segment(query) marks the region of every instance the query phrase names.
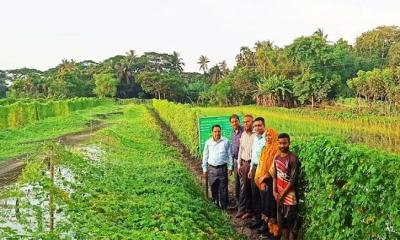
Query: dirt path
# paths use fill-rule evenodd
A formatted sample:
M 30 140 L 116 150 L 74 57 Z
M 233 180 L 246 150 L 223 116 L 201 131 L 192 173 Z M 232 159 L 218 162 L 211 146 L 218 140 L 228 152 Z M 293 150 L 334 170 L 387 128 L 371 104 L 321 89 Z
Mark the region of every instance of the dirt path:
M 182 159 L 185 165 L 196 178 L 199 184 L 205 189 L 205 181 L 202 176 L 201 160 L 193 156 L 187 148 L 187 147 L 182 144 L 177 137 L 165 122 L 161 119 L 156 111 L 152 108 L 148 107 L 149 110 L 162 130 L 164 141 L 168 144 L 178 149 L 182 156 Z M 236 230 L 240 234 L 241 234 L 248 239 L 258 239 L 259 235 L 256 231 L 249 228 L 250 223 L 251 219 L 245 220 L 237 219 L 235 218 L 236 210 L 228 210 L 227 212 L 230 218 L 231 224 Z M 229 191 L 229 195 L 230 205 L 232 205 L 235 198 L 233 189 L 234 189 L 233 183 L 229 181 L 229 185 L 228 187 Z
M 24 160 L 25 155 L 22 155 L 7 161 L 0 164 L 0 188 L 4 186 L 10 185 L 11 183 L 15 182 L 18 177 L 21 173 L 25 165 Z
M 91 120 L 86 123 L 87 128 L 77 132 L 69 133 L 60 136 L 55 138 L 46 139 L 37 141 L 27 141 L 20 144 L 27 144 L 41 142 L 54 141 L 59 142 L 66 145 L 71 146 L 75 145 L 91 138 L 98 131 L 108 126 L 108 124 L 99 119 L 106 119 L 110 116 L 124 114 L 121 112 L 113 112 L 105 114 L 96 114 L 94 119 Z M 25 161 L 26 155 L 22 155 L 0 162 L 0 188 L 11 184 L 15 182 L 25 166 Z

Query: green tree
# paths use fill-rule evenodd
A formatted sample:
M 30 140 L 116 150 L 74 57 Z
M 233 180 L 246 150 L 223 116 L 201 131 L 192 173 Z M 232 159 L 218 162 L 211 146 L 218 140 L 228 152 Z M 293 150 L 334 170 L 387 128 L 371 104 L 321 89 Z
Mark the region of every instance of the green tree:
M 354 90 L 357 98 L 362 97 L 371 103 L 378 100 L 386 102 L 388 105 L 388 111 L 391 112 L 393 106 L 398 106 L 400 102 L 400 67 L 395 69 L 391 68 L 380 69 L 376 68 L 370 71 L 365 72 L 361 70 L 357 73 L 357 77 L 352 78 L 348 82 L 349 87 Z
M 388 55 L 389 60 L 388 61 L 388 66 L 394 69 L 400 66 L 400 41 L 399 41 L 395 43 L 390 47 Z
M 192 72 L 185 72 L 180 75 L 182 79 L 181 82 L 182 87 L 183 87 L 182 91 L 183 95 L 182 99 L 179 100 L 183 102 L 198 103 L 204 103 L 203 100 L 206 100 L 203 98 L 204 92 L 206 92 L 211 87 L 211 83 L 208 80 L 206 75 L 195 72 L 191 73 Z
M 209 91 L 202 93 L 201 98 L 203 99 L 207 99 L 210 103 L 215 104 L 217 104 L 221 106 L 224 105 L 229 105 L 234 103 L 232 101 L 234 97 L 232 87 L 229 79 L 225 78 L 216 84 L 212 85 Z
M 256 68 L 258 73 L 265 79 L 269 77 L 269 76 L 278 75 L 282 76 L 288 79 L 292 79 L 295 75 L 299 73 L 299 69 L 292 59 L 291 59 L 285 54 L 284 49 L 280 48 L 276 46 L 270 41 L 265 41 L 256 43 L 255 60 Z
M 94 75 L 94 79 L 95 85 L 94 92 L 97 96 L 101 98 L 110 97 L 114 97 L 116 96 L 118 81 L 112 74 L 108 73 L 103 73 L 105 74 L 96 74 Z
M 218 64 L 214 65 L 214 66 L 210 68 L 209 73 L 208 72 L 210 82 L 214 84 L 218 82 L 223 76 L 223 73 L 220 68 Z
M 363 64 L 368 66 L 367 71 L 375 67 L 380 68 L 386 67 L 389 61 L 388 57 L 391 46 L 396 43 L 400 41 L 400 26 L 380 26 L 372 30 L 362 33 L 356 40 L 354 47 L 356 52 L 359 56 L 363 58 Z
M 66 98 L 73 97 L 90 96 L 93 90 L 94 85 L 91 76 L 85 75 L 84 70 L 86 67 L 85 65 L 81 65 L 77 63 L 73 60 L 69 60 L 63 59 L 61 64 L 56 67 L 55 69 L 51 69 L 45 72 L 45 75 L 48 80 L 48 96 L 52 98 Z
M 227 75 L 222 78 L 218 83 L 213 85 L 207 93 L 202 95 L 204 99 L 205 98 L 209 99 L 210 102 L 215 103 L 222 105 L 235 104 L 247 104 L 252 102 L 252 97 L 254 92 L 256 88 L 256 84 L 259 80 L 259 76 L 256 72 L 254 68 L 249 68 L 243 67 L 241 68 L 237 67 Z
M 254 98 L 256 101 L 257 105 L 270 106 L 294 107 L 293 88 L 293 81 L 284 78 L 284 77 L 277 75 L 273 75 L 267 78 L 264 78 L 257 83 L 257 88 L 254 94 Z
M 227 75 L 230 71 L 227 65 L 226 60 L 221 61 L 219 64 L 218 63 L 219 68 L 222 73 L 222 75 Z
M 178 100 L 181 93 L 182 93 L 182 89 L 183 85 L 180 77 L 178 73 L 170 73 L 150 72 L 146 71 L 138 74 L 138 81 L 143 90 L 151 94 L 159 99 Z
M 7 85 L 6 83 L 7 77 L 6 73 L 0 70 L 0 98 L 2 98 L 6 97 Z
M 328 43 L 326 38 L 317 32 L 310 36 L 302 37 L 295 39 L 293 43 L 288 46 L 285 50 L 288 57 L 293 59 L 294 63 L 300 67 L 301 73 L 294 78 L 294 93 L 302 104 L 307 103 L 311 103 L 312 107 L 317 103 L 329 98 L 332 99 L 337 95 L 335 92 L 335 86 L 341 85 L 345 85 L 345 83 L 341 84 L 342 80 L 342 67 L 344 64 L 344 60 L 345 54 L 340 51 L 343 47 L 343 43 L 340 42 L 336 50 L 335 46 Z
M 255 67 L 255 54 L 249 47 L 243 46 L 242 46 L 239 53 L 236 57 L 236 63 L 238 67 Z
M 14 97 L 33 98 L 44 98 L 48 96 L 48 89 L 49 81 L 46 77 L 41 74 L 34 73 L 30 73 L 30 74 L 24 76 L 13 80 L 13 83 L 9 91 L 10 96 Z

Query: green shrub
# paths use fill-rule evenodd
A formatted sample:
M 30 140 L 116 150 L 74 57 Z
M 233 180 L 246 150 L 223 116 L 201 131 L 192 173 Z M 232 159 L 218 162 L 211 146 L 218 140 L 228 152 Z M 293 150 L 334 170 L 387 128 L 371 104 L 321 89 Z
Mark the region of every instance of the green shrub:
M 179 139 L 190 151 L 194 155 L 199 156 L 198 139 L 197 120 L 199 114 L 198 111 L 191 109 L 191 105 L 181 104 L 176 104 L 169 102 L 166 100 L 152 100 L 153 106 L 159 114 L 161 119 L 167 123 L 175 133 Z
M 0 106 L 0 129 L 4 129 L 8 127 L 8 116 L 9 108 L 6 106 Z
M 8 117 L 8 127 L 14 128 L 23 127 L 24 125 L 24 119 L 23 104 L 18 102 L 15 103 L 8 106 L 9 110 Z
M 336 139 L 320 136 L 307 141 L 296 142 L 294 148 L 302 162 L 302 178 L 304 183 L 302 191 L 304 196 L 304 202 L 302 209 L 305 219 L 306 239 L 400 239 L 400 233 L 400 175 L 399 156 L 368 149 L 357 145 L 350 145 Z

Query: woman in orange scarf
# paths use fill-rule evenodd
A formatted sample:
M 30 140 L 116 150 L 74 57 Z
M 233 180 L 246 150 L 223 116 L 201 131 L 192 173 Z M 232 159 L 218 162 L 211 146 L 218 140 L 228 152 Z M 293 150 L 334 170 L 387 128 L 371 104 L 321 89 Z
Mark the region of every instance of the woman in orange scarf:
M 278 138 L 278 134 L 274 128 L 268 128 L 266 132 L 266 145 L 261 152 L 259 164 L 256 171 L 254 181 L 255 179 L 255 183 L 261 191 L 261 198 L 262 212 L 265 222 L 265 230 L 269 229 L 272 233 L 273 227 L 276 223 L 277 204 L 273 195 L 273 180 L 269 172 L 273 162 L 274 157 L 279 153 Z M 274 230 L 274 235 L 277 234 Z M 262 232 L 262 230 L 259 231 Z

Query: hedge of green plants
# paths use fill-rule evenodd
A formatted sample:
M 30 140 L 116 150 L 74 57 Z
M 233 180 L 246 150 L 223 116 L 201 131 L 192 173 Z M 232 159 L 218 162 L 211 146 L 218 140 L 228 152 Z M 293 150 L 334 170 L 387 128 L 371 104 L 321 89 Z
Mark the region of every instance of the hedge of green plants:
M 103 100 L 95 98 L 73 98 L 75 99 L 62 100 L 56 101 L 50 100 L 46 102 L 38 101 L 33 100 L 29 102 L 23 101 L 18 101 L 14 103 L 8 105 L 0 106 L 0 129 L 13 128 L 19 128 L 24 126 L 30 123 L 50 117 L 68 115 L 70 112 L 82 109 L 90 108 L 101 104 L 108 100 Z
M 304 227 L 306 239 L 400 239 L 400 156 L 366 148 L 362 146 L 346 144 L 340 140 L 324 136 L 314 137 L 315 138 L 295 142 L 294 148 L 302 162 L 302 191 L 303 199 L 302 210 L 304 217 Z
M 180 141 L 188 148 L 193 155 L 198 155 L 198 141 L 199 137 L 197 129 L 197 119 L 199 112 L 194 109 L 189 105 L 185 104 L 177 104 L 163 100 L 153 100 L 152 104 L 158 113 L 161 119 L 172 128 L 175 133 Z

